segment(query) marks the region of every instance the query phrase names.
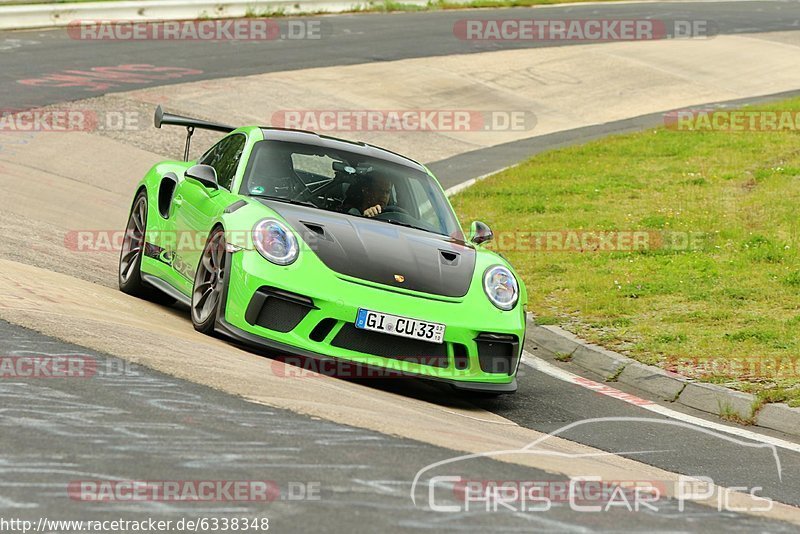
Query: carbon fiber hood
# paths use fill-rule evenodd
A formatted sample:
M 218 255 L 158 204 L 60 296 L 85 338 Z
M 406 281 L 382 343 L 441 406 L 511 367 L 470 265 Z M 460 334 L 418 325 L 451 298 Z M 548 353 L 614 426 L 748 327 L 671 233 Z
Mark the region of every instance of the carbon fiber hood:
M 444 236 L 374 220 L 262 199 L 258 200 L 281 215 L 303 239 L 327 267 L 338 273 L 360 279 L 400 288 L 449 297 L 463 297 L 468 292 L 475 268 L 476 253 L 473 248 L 452 241 Z

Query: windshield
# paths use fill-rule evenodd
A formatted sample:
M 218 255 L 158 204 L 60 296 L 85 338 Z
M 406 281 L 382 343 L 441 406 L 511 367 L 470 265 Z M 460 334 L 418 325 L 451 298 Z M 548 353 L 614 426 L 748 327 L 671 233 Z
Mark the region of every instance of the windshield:
M 463 240 L 463 235 L 454 214 L 437 184 L 429 175 L 413 168 L 360 154 L 307 144 L 266 140 L 256 143 L 248 162 L 241 193 L 247 195 L 303 204 L 320 209 L 411 227 Z

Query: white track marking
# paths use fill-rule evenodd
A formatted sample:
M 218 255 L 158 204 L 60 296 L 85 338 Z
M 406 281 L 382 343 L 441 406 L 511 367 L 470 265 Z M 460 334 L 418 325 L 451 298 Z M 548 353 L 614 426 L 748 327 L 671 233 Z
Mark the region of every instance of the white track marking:
M 489 424 L 496 424 L 514 426 L 519 426 L 518 424 L 512 421 L 506 420 L 490 420 L 461 413 L 445 409 L 441 410 L 446 413 L 454 415 Z
M 741 437 L 762 443 L 773 445 L 791 451 L 800 453 L 800 444 L 751 431 L 743 428 L 734 427 L 707 420 L 680 412 L 658 404 L 654 402 L 616 389 L 606 384 L 590 380 L 560 368 L 523 350 L 523 358 L 522 363 L 531 368 L 557 379 L 576 385 L 639 407 L 654 413 L 709 429 Z
M 514 164 L 485 174 L 478 177 L 467 180 L 445 190 L 445 195 L 448 197 L 452 196 L 470 187 L 476 183 L 496 174 L 500 173 L 513 167 L 515 167 L 519 164 Z

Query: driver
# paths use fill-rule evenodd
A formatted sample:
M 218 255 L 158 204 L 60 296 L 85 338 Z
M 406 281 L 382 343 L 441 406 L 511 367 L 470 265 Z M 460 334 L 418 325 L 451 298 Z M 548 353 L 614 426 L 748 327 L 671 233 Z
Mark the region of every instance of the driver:
M 345 211 L 353 215 L 361 215 L 367 217 L 374 217 L 383 212 L 389 202 L 392 189 L 392 183 L 388 178 L 381 176 L 374 176 L 372 177 L 364 177 L 358 194 L 346 206 Z

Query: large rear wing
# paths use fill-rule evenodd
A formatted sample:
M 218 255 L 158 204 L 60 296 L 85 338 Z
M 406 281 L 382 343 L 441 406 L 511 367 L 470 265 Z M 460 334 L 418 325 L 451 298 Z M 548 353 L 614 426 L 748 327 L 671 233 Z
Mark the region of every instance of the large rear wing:
M 203 129 L 227 133 L 234 131 L 234 127 L 192 118 L 185 117 L 164 112 L 161 106 L 158 105 L 155 112 L 154 121 L 155 128 L 161 128 L 162 125 L 170 125 L 183 126 L 187 128 L 187 135 L 184 154 L 184 160 L 188 161 L 191 138 L 195 128 Z

